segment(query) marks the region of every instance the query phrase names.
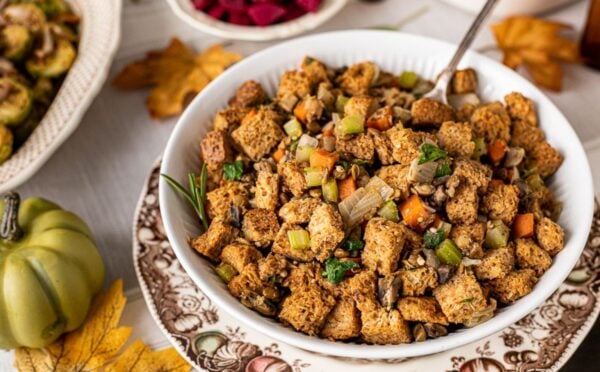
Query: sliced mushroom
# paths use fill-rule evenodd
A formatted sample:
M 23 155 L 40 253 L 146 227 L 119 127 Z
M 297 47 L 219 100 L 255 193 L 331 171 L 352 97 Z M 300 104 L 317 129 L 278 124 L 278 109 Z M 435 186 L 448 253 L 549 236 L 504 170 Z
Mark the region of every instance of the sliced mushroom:
M 441 285 L 445 283 L 453 276 L 455 269 L 453 266 L 442 264 L 437 268 L 438 276 L 438 281 Z
M 441 207 L 446 201 L 448 197 L 448 196 L 444 190 L 444 186 L 438 186 L 438 187 L 433 194 L 431 200 L 434 204 Z
M 447 328 L 439 324 L 433 323 L 425 323 L 424 326 L 425 330 L 427 334 L 430 338 L 436 338 L 444 336 L 448 334 Z
M 509 147 L 504 160 L 504 167 L 509 168 L 518 166 L 523 160 L 525 156 L 525 151 L 523 148 L 517 147 Z
M 423 324 L 419 323 L 416 323 L 412 330 L 413 336 L 413 337 L 416 342 L 421 342 L 426 340 L 427 336 L 427 334 Z
M 385 277 L 378 280 L 378 298 L 382 306 L 388 309 L 392 309 L 398 299 L 399 290 L 401 285 L 401 280 L 398 276 L 394 275 L 390 275 Z
M 433 185 L 429 184 L 417 184 L 412 187 L 412 188 L 415 193 L 422 196 L 429 196 L 433 194 L 436 190 L 436 189 Z

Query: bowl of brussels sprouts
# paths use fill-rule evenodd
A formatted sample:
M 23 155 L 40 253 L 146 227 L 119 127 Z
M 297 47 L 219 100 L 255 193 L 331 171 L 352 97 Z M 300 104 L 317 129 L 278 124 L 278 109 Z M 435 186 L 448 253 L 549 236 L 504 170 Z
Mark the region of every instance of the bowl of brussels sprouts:
M 88 1 L 84 0 L 0 0 L 0 193 L 22 184 L 35 173 L 76 128 L 85 112 L 104 83 L 120 38 L 120 22 L 121 0 Z

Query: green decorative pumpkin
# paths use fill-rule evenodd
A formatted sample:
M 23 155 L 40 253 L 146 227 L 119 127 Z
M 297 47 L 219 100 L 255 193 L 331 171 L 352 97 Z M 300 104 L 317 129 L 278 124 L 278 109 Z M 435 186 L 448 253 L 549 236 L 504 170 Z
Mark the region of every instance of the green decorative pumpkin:
M 102 287 L 104 276 L 104 266 L 88 227 L 81 219 L 72 213 L 64 210 L 55 204 L 40 198 L 28 198 L 21 203 L 18 194 L 10 193 L 4 196 L 4 201 L 0 201 L 0 211 L 2 218 L 0 225 L 0 348 L 6 349 L 24 346 L 36 348 L 45 346 L 58 338 L 61 334 L 78 328 L 84 321 L 89 309 L 92 298 Z

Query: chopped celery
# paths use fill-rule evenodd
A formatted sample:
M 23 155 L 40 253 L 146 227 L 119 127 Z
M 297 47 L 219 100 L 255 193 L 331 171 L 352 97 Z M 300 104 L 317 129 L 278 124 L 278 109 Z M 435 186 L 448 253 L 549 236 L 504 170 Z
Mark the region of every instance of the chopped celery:
M 380 216 L 384 218 L 393 222 L 397 222 L 399 221 L 399 217 L 398 208 L 394 201 L 393 200 L 389 200 L 381 207 L 377 213 Z
M 299 229 L 295 230 L 291 230 L 287 232 L 288 238 L 289 243 L 291 248 L 297 250 L 306 250 L 310 248 L 310 237 L 309 232 L 303 229 Z
M 323 183 L 322 188 L 322 194 L 324 198 L 326 201 L 336 203 L 338 200 L 338 189 L 337 182 L 334 178 L 330 178 L 325 182 Z
M 336 107 L 336 111 L 339 113 L 344 113 L 344 108 L 347 103 L 348 103 L 349 99 L 350 98 L 346 97 L 345 96 L 340 94 L 337 97 L 335 105 Z
M 298 138 L 302 135 L 303 131 L 302 130 L 302 126 L 299 121 L 295 118 L 293 118 L 286 123 L 283 126 L 285 133 L 293 139 L 297 139 Z
M 440 222 L 440 223 L 438 227 L 438 231 L 441 231 L 443 234 L 444 238 L 447 238 L 450 234 L 451 228 L 452 230 L 452 226 L 450 223 L 446 222 Z
M 504 224 L 501 220 L 493 220 L 488 225 L 485 240 L 485 246 L 491 249 L 503 247 L 507 245 L 510 233 L 510 228 Z
M 236 274 L 237 276 L 237 271 L 230 265 L 226 263 L 222 262 L 215 269 L 215 270 L 220 278 L 226 283 L 228 283 Z
M 364 117 L 357 115 L 349 115 L 344 118 L 340 122 L 338 130 L 341 134 L 346 135 L 362 133 L 364 132 Z
M 304 169 L 304 170 L 307 187 L 314 187 L 323 185 L 323 180 L 326 173 L 323 168 L 317 167 L 308 167 Z
M 419 79 L 418 75 L 415 73 L 411 71 L 405 71 L 399 76 L 398 81 L 398 83 L 401 87 L 406 89 L 410 89 L 414 88 Z
M 485 155 L 487 152 L 487 146 L 485 142 L 484 138 L 480 137 L 474 139 L 475 147 L 474 151 L 472 155 L 472 159 L 479 160 L 481 156 Z
M 451 239 L 446 239 L 439 244 L 436 249 L 436 254 L 438 258 L 441 262 L 446 264 L 455 266 L 459 265 L 462 259 L 462 253 Z
M 315 147 L 302 146 L 298 146 L 296 149 L 296 161 L 299 162 L 308 162 L 312 153 L 315 151 Z

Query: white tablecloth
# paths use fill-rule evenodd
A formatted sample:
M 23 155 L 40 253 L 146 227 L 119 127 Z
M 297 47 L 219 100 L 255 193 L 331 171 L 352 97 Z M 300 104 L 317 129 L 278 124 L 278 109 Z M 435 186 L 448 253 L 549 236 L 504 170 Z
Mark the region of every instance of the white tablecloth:
M 107 283 L 121 276 L 129 293 L 129 302 L 122 322 L 135 327 L 135 333 L 153 346 L 162 347 L 168 344 L 151 319 L 138 290 L 131 257 L 131 228 L 134 211 L 141 187 L 154 160 L 160 155 L 174 125 L 175 119 L 159 122 L 150 119 L 143 105 L 147 92 L 120 92 L 106 85 L 84 118 L 80 127 L 35 176 L 18 190 L 23 196 L 40 195 L 55 201 L 80 215 L 90 224 L 99 245 L 107 270 Z M 314 32 L 367 27 L 384 24 L 394 24 L 411 14 L 426 10 L 423 14 L 404 26 L 402 30 L 454 42 L 459 41 L 473 17 L 444 3 L 433 0 L 390 0 L 370 4 L 354 0 L 334 19 Z M 124 0 L 122 42 L 112 69 L 112 76 L 128 62 L 143 56 L 146 50 L 164 47 L 171 37 L 177 36 L 199 48 L 205 47 L 218 40 L 191 28 L 177 19 L 171 12 L 164 0 Z M 563 93 L 547 93 L 570 121 L 584 144 L 592 166 L 596 186 L 600 191 L 600 73 L 583 66 L 568 66 L 565 72 Z M 547 17 L 572 24 L 578 33 L 582 28 L 588 5 L 588 1 L 581 1 L 551 13 Z M 234 42 L 230 48 L 246 55 L 272 44 L 266 43 Z M 475 49 L 493 44 L 493 38 L 487 27 L 473 44 Z M 10 352 L 0 355 L 0 370 L 11 370 Z M 498 58 L 498 54 L 492 51 L 491 56 Z

